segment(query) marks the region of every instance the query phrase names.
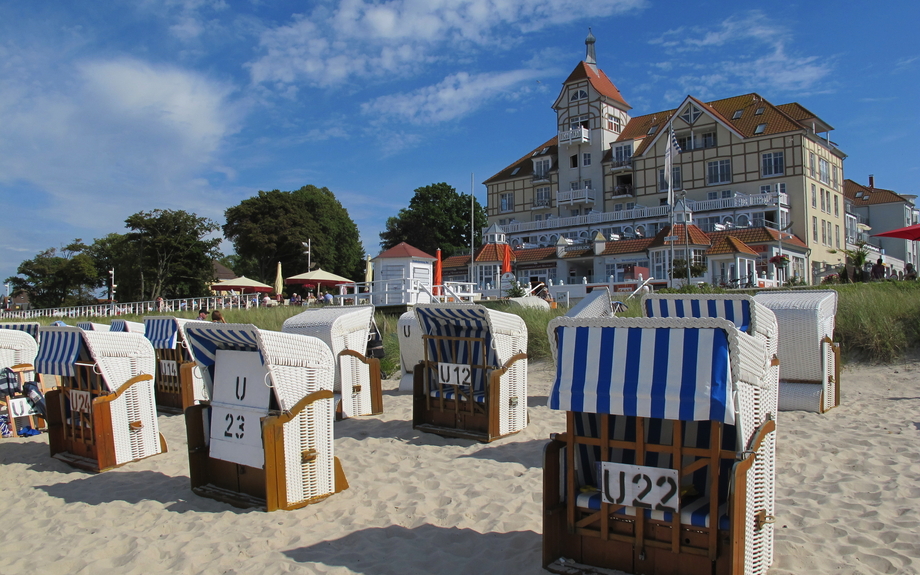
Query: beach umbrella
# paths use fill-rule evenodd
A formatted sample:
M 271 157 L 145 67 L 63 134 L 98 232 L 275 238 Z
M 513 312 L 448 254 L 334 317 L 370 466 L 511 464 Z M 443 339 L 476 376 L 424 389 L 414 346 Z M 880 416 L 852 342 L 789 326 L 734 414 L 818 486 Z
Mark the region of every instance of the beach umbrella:
M 365 277 L 364 281 L 367 283 L 371 283 L 373 280 L 373 264 L 370 255 L 366 255 L 366 266 Z
M 504 250 L 502 262 L 501 272 L 503 275 L 512 272 L 511 265 L 511 250 L 510 245 L 504 243 Z
M 885 237 L 898 238 L 916 241 L 920 241 L 920 224 L 915 224 L 915 225 L 879 233 L 877 234 L 873 234 L 873 237 Z
M 242 276 L 240 277 L 216 283 L 210 286 L 210 289 L 214 291 L 226 291 L 237 290 L 243 293 L 265 292 L 269 294 L 272 290 L 272 286 Z
M 435 295 L 440 295 L 440 287 L 438 287 L 442 285 L 442 257 L 441 250 L 439 247 L 436 252 L 436 259 L 434 269 L 434 285 Z
M 283 291 L 283 285 L 282 266 L 280 260 L 277 264 L 276 276 L 273 287 L 275 294 L 281 294 Z
M 338 275 L 319 269 L 286 278 L 284 283 L 291 284 L 301 285 L 309 283 L 313 283 L 319 285 L 327 284 L 328 285 L 333 285 L 345 283 L 355 283 L 351 280 Z

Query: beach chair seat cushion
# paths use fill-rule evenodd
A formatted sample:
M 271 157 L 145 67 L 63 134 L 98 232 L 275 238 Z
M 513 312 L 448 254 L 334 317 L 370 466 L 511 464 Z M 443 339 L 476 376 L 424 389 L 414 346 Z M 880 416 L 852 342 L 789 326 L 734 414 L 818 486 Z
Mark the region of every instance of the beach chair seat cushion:
M 443 397 L 440 389 L 434 389 L 430 392 L 430 396 L 434 398 L 442 397 L 447 400 L 453 400 L 458 399 L 461 401 L 468 401 L 471 394 L 474 401 L 481 404 L 485 403 L 485 391 L 481 389 L 477 390 L 471 390 L 470 386 L 445 386 L 443 390 Z

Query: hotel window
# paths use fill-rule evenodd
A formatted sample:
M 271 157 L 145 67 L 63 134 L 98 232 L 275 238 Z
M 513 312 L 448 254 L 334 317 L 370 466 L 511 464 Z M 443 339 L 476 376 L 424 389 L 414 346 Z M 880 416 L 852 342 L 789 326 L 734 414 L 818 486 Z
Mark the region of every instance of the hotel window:
M 551 159 L 545 158 L 546 159 L 541 159 L 534 162 L 534 172 L 535 176 L 540 177 L 547 177 L 549 171 L 551 167 Z
M 717 133 L 713 132 L 702 133 L 701 137 L 697 138 L 698 146 L 699 147 L 701 143 L 701 148 L 711 148 L 716 146 L 716 134 Z
M 550 203 L 550 187 L 541 187 L 536 189 L 536 194 L 534 204 L 535 207 L 549 207 Z
M 500 212 L 509 212 L 514 210 L 514 193 L 504 193 L 500 195 Z
M 830 190 L 825 190 L 826 196 L 826 210 L 829 215 L 831 211 L 831 194 Z
M 585 166 L 590 166 L 591 164 L 591 154 L 589 153 L 583 153 L 582 158 L 582 165 Z
M 813 219 L 813 241 L 816 242 L 818 241 L 818 225 L 817 218 L 813 216 L 812 221 Z
M 570 156 L 570 168 L 577 168 L 578 166 L 578 156 L 579 155 L 575 154 Z
M 822 187 L 821 191 L 820 198 L 821 211 L 824 212 L 826 211 L 825 204 L 825 191 Z
M 607 114 L 607 125 L 608 129 L 618 133 L 622 130 L 621 119 L 611 114 Z
M 827 222 L 823 220 L 822 219 L 821 231 L 822 239 L 822 243 L 826 245 L 827 245 L 827 241 L 826 226 Z
M 812 179 L 816 177 L 816 160 L 814 152 L 809 152 L 809 175 Z
M 573 130 L 580 128 L 589 128 L 589 115 L 581 115 L 570 119 L 570 129 Z
M 772 152 L 762 154 L 762 171 L 764 177 L 775 176 L 784 174 L 784 157 L 783 152 Z
M 761 194 L 769 194 L 771 191 L 771 185 L 762 185 L 761 187 L 760 185 L 760 190 Z
M 688 124 L 693 124 L 699 117 L 703 112 L 692 103 L 690 103 L 684 111 L 679 117 L 684 120 Z
M 744 109 L 740 109 L 735 111 L 732 117 L 733 121 L 741 118 L 743 114 Z
M 816 186 L 815 184 L 811 184 L 811 203 L 813 208 L 817 208 L 817 197 Z
M 840 247 L 840 227 L 839 225 L 835 225 L 835 247 L 839 249 Z
M 579 182 L 577 181 L 574 181 L 570 182 L 570 189 L 571 191 L 575 191 L 579 189 Z
M 719 195 L 719 193 L 715 191 L 712 191 L 707 193 L 707 200 L 713 200 L 718 199 Z
M 775 187 L 776 192 L 780 194 L 785 194 L 786 192 L 786 184 L 781 182 L 776 184 Z
M 764 133 L 767 124 L 763 123 L 764 124 L 759 124 L 755 129 L 754 134 L 757 135 Z
M 632 154 L 632 144 L 626 144 L 624 145 L 616 146 L 614 149 L 614 155 L 617 162 L 624 162 L 630 159 Z
M 587 180 L 583 180 L 583 188 L 588 190 L 592 190 L 593 188 L 591 179 L 585 179 Z
M 829 163 L 824 159 L 819 159 L 819 180 L 823 183 L 830 184 Z
M 838 168 L 835 166 L 833 166 L 832 171 L 833 179 L 832 181 L 832 185 L 834 189 L 838 189 L 838 183 L 839 185 L 838 176 Z
M 588 95 L 586 91 L 582 89 L 576 89 L 572 91 L 570 101 L 575 101 L 588 98 Z
M 731 161 L 726 159 L 708 162 L 707 167 L 707 182 L 709 185 L 725 183 L 731 183 Z
M 672 166 L 672 189 L 676 190 L 681 188 L 681 166 Z M 659 171 L 659 191 L 668 191 L 668 183 L 665 178 L 665 171 L 662 167 Z

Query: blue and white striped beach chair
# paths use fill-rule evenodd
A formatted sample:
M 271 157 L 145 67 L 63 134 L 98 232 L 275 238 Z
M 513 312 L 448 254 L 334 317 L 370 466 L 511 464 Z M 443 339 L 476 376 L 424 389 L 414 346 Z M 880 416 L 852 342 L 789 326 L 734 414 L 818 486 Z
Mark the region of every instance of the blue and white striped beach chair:
M 112 319 L 110 326 L 110 331 L 117 332 L 140 333 L 138 334 L 144 335 L 145 329 L 145 323 L 136 322 L 120 319 Z
M 549 408 L 567 411 L 566 431 L 547 444 L 544 465 L 544 567 L 562 573 L 570 562 L 634 573 L 721 574 L 764 574 L 772 561 L 772 489 L 775 422 L 763 398 L 770 397 L 769 356 L 763 339 L 747 336 L 728 320 L 708 318 L 683 319 L 615 318 L 598 319 L 558 318 L 549 323 L 550 342 L 559 358 Z
M 334 455 L 333 431 L 334 411 L 333 387 L 335 368 L 334 358 L 328 346 L 316 337 L 261 330 L 252 325 L 191 322 L 185 326 L 186 337 L 210 398 L 186 410 L 191 485 L 196 494 L 224 501 L 239 507 L 261 506 L 268 510 L 295 509 L 322 500 L 349 487 L 339 461 Z
M 419 304 L 415 308 L 423 342 L 424 360 L 415 367 L 413 398 L 413 427 L 424 431 L 449 436 L 471 438 L 486 442 L 520 431 L 527 425 L 527 330 L 524 321 L 517 315 L 492 310 L 480 305 L 458 304 Z
M 35 364 L 36 372 L 60 376 L 60 386 L 46 395 L 51 455 L 74 466 L 92 471 L 101 471 L 166 451 L 166 443 L 159 431 L 153 389 L 153 375 L 155 368 L 155 355 L 150 343 L 140 334 L 88 331 L 75 327 L 42 327 L 41 332 L 42 342 Z
M 208 398 L 207 391 L 199 370 L 192 369 L 194 361 L 185 336 L 185 326 L 196 321 L 168 316 L 150 316 L 144 318 L 144 334 L 156 351 L 157 359 L 157 370 L 155 382 L 156 402 L 159 409 L 169 412 L 181 413 L 188 407 Z M 183 380 L 191 383 L 190 387 L 183 387 L 182 369 L 188 369 L 191 373 Z
M 0 329 L 9 329 L 21 331 L 24 331 L 33 337 L 37 343 L 40 343 L 40 337 L 39 332 L 40 324 L 37 322 L 0 322 Z
M 9 434 L 15 437 L 19 435 L 19 429 L 27 426 L 37 430 L 45 427 L 44 421 L 21 389 L 27 381 L 36 381 L 40 394 L 46 391 L 42 376 L 35 373 L 33 365 L 38 351 L 38 346 L 33 333 L 38 334 L 38 323 L 34 324 L 0 324 L 3 328 L 0 332 L 0 369 L 9 368 L 11 376 L 15 377 L 18 392 L 0 394 L 0 416 L 4 417 L 9 429 Z
M 110 324 L 104 324 L 91 322 L 87 321 L 77 322 L 75 326 L 86 331 L 113 331 Z

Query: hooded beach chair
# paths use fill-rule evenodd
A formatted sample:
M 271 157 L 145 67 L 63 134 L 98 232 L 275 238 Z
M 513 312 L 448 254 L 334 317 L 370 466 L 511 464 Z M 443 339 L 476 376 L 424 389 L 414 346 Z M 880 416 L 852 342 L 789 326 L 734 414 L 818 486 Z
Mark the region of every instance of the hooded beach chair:
M 365 356 L 374 312 L 374 306 L 330 306 L 308 310 L 285 320 L 281 332 L 317 337 L 327 344 L 336 358 L 335 384 L 334 391 L 337 395 L 337 416 L 341 418 L 365 415 L 379 414 L 383 412 L 382 388 L 379 359 Z
M 165 440 L 159 432 L 153 385 L 155 362 L 154 351 L 148 340 L 139 334 L 88 331 L 75 327 L 42 327 L 41 332 L 42 343 L 35 364 L 36 372 L 60 376 L 59 388 L 46 394 L 49 441 L 51 455 L 75 467 L 98 472 L 167 451 Z
M 35 339 L 36 343 L 40 343 L 40 337 L 39 332 L 40 324 L 37 322 L 0 322 L 0 329 L 9 329 L 23 331 L 29 334 Z
M 608 287 L 596 287 L 566 313 L 564 317 L 581 318 L 598 318 L 611 317 L 615 315 L 615 310 L 610 298 L 610 293 Z
M 193 322 L 185 325 L 185 333 L 210 399 L 185 409 L 192 491 L 201 496 L 217 499 L 239 507 L 263 507 L 267 510 L 294 509 L 319 501 L 348 487 L 338 459 L 334 456 L 333 441 L 334 402 L 333 387 L 335 368 L 334 358 L 326 343 L 315 337 L 261 330 L 252 325 Z
M 414 372 L 415 366 L 424 360 L 424 348 L 418 321 L 414 310 L 409 310 L 401 315 L 398 321 L 397 326 L 400 356 L 400 363 L 402 371 L 399 388 L 400 391 L 413 391 Z
M 543 310 L 549 310 L 551 307 L 549 303 L 540 297 L 531 295 L 529 296 L 507 298 L 508 305 L 517 306 L 524 308 L 531 308 Z
M 413 428 L 446 436 L 469 438 L 487 442 L 523 430 L 527 424 L 527 329 L 523 319 L 516 315 L 492 310 L 480 305 L 458 304 L 419 304 L 414 308 L 420 327 L 424 354 L 423 361 L 415 366 L 413 397 Z
M 144 317 L 144 334 L 151 343 L 157 354 L 157 371 L 155 380 L 156 404 L 161 410 L 181 413 L 188 407 L 208 398 L 207 391 L 199 370 L 193 369 L 194 361 L 185 334 L 185 326 L 196 321 L 166 316 Z M 179 374 L 183 369 L 190 370 L 189 377 L 183 379 Z M 186 388 L 182 386 L 184 380 L 192 384 Z
M 91 322 L 87 321 L 77 322 L 75 327 L 88 331 L 113 331 L 110 324 L 104 324 Z
M 110 331 L 117 332 L 121 332 L 136 333 L 144 335 L 145 331 L 145 325 L 144 323 L 129 321 L 121 319 L 112 319 L 110 326 Z
M 33 381 L 37 383 L 36 390 L 43 394 L 45 390 L 41 376 L 35 373 L 33 364 L 38 351 L 38 346 L 33 332 L 37 334 L 38 324 L 36 323 L 33 330 L 31 324 L 18 324 L 24 328 L 9 328 L 10 324 L 3 325 L 4 329 L 0 330 L 0 370 L 10 370 L 0 375 L 12 379 L 0 385 L 0 407 L 9 427 L 10 434 L 15 437 L 19 435 L 20 424 L 35 429 L 45 428 L 45 422 L 24 389 L 25 383 Z
M 838 294 L 833 290 L 763 291 L 753 297 L 756 302 L 768 308 L 775 314 L 779 332 L 777 353 L 782 365 L 779 389 L 779 410 L 802 410 L 822 413 L 840 404 L 840 346 L 833 341 Z
M 549 398 L 549 408 L 566 411 L 566 432 L 553 436 L 544 453 L 544 513 L 543 564 L 551 571 L 570 574 L 573 567 L 617 569 L 630 573 L 761 575 L 772 563 L 772 532 L 775 423 L 767 399 L 775 396 L 768 374 L 769 359 L 764 340 L 746 335 L 728 320 L 705 318 L 671 319 L 615 318 L 556 318 L 549 323 L 550 346 L 557 358 L 556 378 Z

